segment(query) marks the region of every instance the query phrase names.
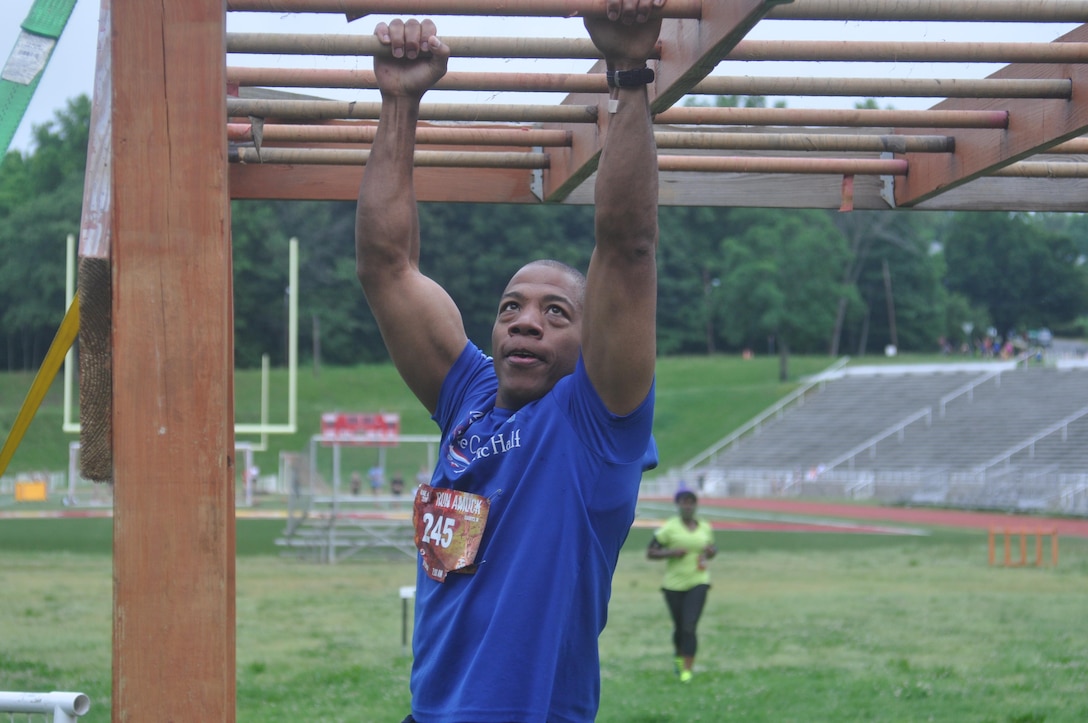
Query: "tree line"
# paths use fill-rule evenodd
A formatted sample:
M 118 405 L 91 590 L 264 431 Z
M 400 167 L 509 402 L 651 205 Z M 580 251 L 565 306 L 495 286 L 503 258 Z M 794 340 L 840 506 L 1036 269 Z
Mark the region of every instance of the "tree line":
M 942 342 L 952 349 L 969 348 L 992 328 L 1001 336 L 1046 326 L 1058 334 L 1083 335 L 1088 321 L 1088 287 L 1084 260 L 1088 252 L 1088 220 L 1081 214 L 789 210 L 716 207 L 662 207 L 660 216 L 658 345 L 661 355 L 753 352 L 780 354 L 784 367 L 789 353 L 852 355 L 879 352 L 892 343 L 901 351 L 936 351 Z M 236 366 L 257 367 L 266 353 L 275 365 L 286 363 L 288 239 L 300 239 L 299 304 L 300 357 L 338 366 L 383 361 L 388 358 L 355 276 L 353 202 L 233 201 L 232 212 Z M 80 95 L 35 130 L 33 151 L 7 153 L 0 169 L 0 370 L 33 370 L 39 366 L 63 316 L 66 236 L 79 232 L 90 110 L 89 98 Z M 420 208 L 423 270 L 447 288 L 461 308 L 469 336 L 486 348 L 499 296 L 511 274 L 529 258 L 552 257 L 586 269 L 592 244 L 593 209 L 585 206 L 424 203 Z

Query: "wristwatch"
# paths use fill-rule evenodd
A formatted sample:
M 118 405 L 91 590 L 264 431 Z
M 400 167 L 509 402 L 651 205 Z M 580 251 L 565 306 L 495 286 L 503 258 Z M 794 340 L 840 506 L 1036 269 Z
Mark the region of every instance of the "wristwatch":
M 655 74 L 653 70 L 646 66 L 641 68 L 623 71 L 614 71 L 610 70 L 606 71 L 606 75 L 607 83 L 610 88 L 629 87 L 636 87 L 646 85 L 653 82 L 655 78 Z

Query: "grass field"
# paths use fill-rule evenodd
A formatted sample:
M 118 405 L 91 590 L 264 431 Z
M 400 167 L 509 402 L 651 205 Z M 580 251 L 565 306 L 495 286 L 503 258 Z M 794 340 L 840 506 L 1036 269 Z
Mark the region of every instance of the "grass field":
M 1088 639 L 1083 629 L 1088 608 L 1088 539 L 1064 539 L 1058 569 L 988 568 L 984 534 L 941 530 L 927 536 L 722 532 L 710 601 L 700 628 L 700 650 L 694 683 L 682 687 L 672 675 L 667 614 L 658 587 L 663 567 L 643 558 L 649 530 L 635 529 L 620 559 L 602 652 L 602 723 L 683 723 L 689 721 L 928 721 L 1004 723 L 1082 722 L 1088 720 Z M 399 722 L 408 711 L 410 658 L 402 648 L 400 586 L 414 583 L 414 562 L 402 555 L 324 567 L 278 556 L 273 540 L 284 529 L 282 520 L 240 520 L 237 526 L 237 720 Z M 112 596 L 110 519 L 0 519 L 0 690 L 80 690 L 93 698 L 88 721 L 110 721 Z M 721 357 L 664 358 L 659 362 L 655 430 L 665 470 L 687 460 L 794 388 L 801 377 L 829 366 L 827 357 L 795 357 L 790 384 L 777 381 L 777 359 Z M 299 434 L 272 438 L 270 449 L 255 460 L 264 470 L 275 470 L 279 450 L 304 451 L 323 411 L 399 411 L 404 433 L 433 433 L 433 426 L 388 365 L 301 373 L 299 378 Z M 67 469 L 67 443 L 76 437 L 61 432 L 61 390 L 57 380 L 8 471 Z M 0 437 L 6 437 L 33 375 L 4 374 L 0 376 Z M 238 421 L 258 419 L 259 374 L 239 371 L 236 383 Z M 285 374 L 273 373 L 271 422 L 285 419 Z
M 669 357 L 658 360 L 655 426 L 663 469 L 682 464 L 793 390 L 803 377 L 827 368 L 834 361 L 826 356 L 798 356 L 791 359 L 789 383 L 778 382 L 778 359 L 769 356 L 744 361 L 738 356 L 718 355 L 711 357 Z M 303 367 L 298 376 L 298 432 L 291 435 L 270 435 L 268 451 L 256 453 L 255 464 L 267 474 L 277 471 L 280 451 L 309 452 L 310 437 L 320 431 L 320 416 L 325 411 L 399 413 L 403 434 L 437 434 L 437 428 L 389 364 L 322 368 L 318 373 Z M 36 471 L 68 471 L 68 444 L 79 436 L 63 432 L 63 386 L 59 376 L 49 390 L 6 474 Z M 0 373 L 0 440 L 6 439 L 33 379 L 33 373 Z M 235 415 L 238 423 L 257 423 L 260 419 L 261 378 L 259 370 L 237 370 L 235 378 Z M 287 371 L 275 368 L 270 374 L 269 422 L 279 424 L 287 422 Z M 404 445 L 388 451 L 388 471 L 399 470 L 410 480 L 426 454 L 420 445 Z M 344 470 L 368 468 L 376 459 L 376 450 L 368 449 L 345 453 Z M 332 455 L 319 455 L 320 470 L 327 474 Z M 256 436 L 239 436 L 239 441 L 259 442 Z
M 1021 723 L 1088 721 L 1088 639 L 1083 628 L 1088 605 L 1088 539 L 1063 538 L 1061 563 L 1057 569 L 988 568 L 984 533 L 937 530 L 927 536 L 737 532 L 718 533 L 723 553 L 713 563 L 714 584 L 702 624 L 695 681 L 683 686 L 673 677 L 666 611 L 658 587 L 663 568 L 642 555 L 650 531 L 636 528 L 620 558 L 607 629 L 601 639 L 603 699 L 599 719 L 602 723 L 682 723 L 688 721 L 923 721 Z M 272 540 L 283 529 L 280 520 L 238 521 L 237 608 L 237 708 L 239 721 L 399 721 L 408 710 L 410 657 L 402 650 L 400 586 L 414 583 L 414 563 L 404 556 L 323 566 L 276 556 Z M 109 519 L 0 520 L 0 688 L 11 690 L 79 690 L 92 696 L 92 711 L 83 721 L 110 721 L 112 593 Z

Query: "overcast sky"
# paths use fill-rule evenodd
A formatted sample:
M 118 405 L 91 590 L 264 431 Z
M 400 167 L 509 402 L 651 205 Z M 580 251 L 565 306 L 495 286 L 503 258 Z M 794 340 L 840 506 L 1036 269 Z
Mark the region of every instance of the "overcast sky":
M 1048 24 L 1002 24 L 795 22 L 764 20 L 748 36 L 753 39 L 876 40 L 1047 42 L 1073 29 L 1074 25 Z M 68 100 L 82 94 L 92 95 L 99 9 L 98 0 L 77 0 L 76 5 L 11 145 L 11 150 L 30 151 L 33 126 L 51 121 Z M 729 75 L 843 76 L 977 78 L 991 74 L 997 67 L 983 64 L 966 65 L 856 64 L 813 63 L 799 69 L 795 63 L 722 63 L 714 74 Z M 556 18 L 504 18 L 491 21 L 479 18 L 435 17 L 441 36 L 479 36 L 586 37 L 580 20 Z M 370 33 L 379 17 L 364 18 L 349 24 L 341 15 L 283 15 L 256 13 L 233 13 L 228 16 L 228 31 L 242 32 L 325 33 Z M 507 72 L 586 72 L 590 61 L 512 60 L 508 61 L 457 59 L 451 60 L 451 70 L 491 70 Z M 296 67 L 371 67 L 369 58 L 340 59 L 266 56 L 230 57 L 231 64 Z M 501 94 L 474 92 L 428 94 L 431 102 L 459 102 L 558 103 L 560 94 Z M 0 55 L 6 61 L 34 0 L 2 0 L 6 9 L 0 25 Z M 792 97 L 785 99 L 789 107 L 851 107 L 856 99 L 808 99 Z M 925 108 L 935 104 L 936 99 L 895 99 L 890 102 L 897 108 Z M 324 97 L 372 100 L 364 91 L 320 91 Z

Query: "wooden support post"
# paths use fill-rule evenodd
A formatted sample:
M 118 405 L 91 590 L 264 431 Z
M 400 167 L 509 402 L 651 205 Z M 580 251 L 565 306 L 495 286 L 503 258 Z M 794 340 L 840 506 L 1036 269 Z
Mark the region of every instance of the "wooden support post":
M 235 571 L 232 306 L 230 227 L 225 135 L 224 0 L 150 3 L 139 0 L 112 0 L 112 208 L 114 417 L 114 598 L 112 720 L 117 721 L 233 721 L 235 717 Z

